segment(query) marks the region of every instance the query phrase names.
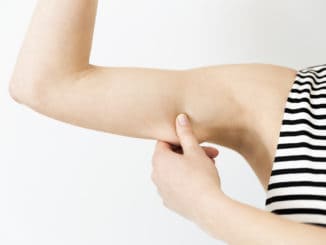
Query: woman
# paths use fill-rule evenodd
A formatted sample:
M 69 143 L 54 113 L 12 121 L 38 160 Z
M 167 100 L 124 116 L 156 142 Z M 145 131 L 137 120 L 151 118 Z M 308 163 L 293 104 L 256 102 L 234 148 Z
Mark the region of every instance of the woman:
M 234 149 L 246 159 L 256 174 L 265 190 L 269 191 L 268 188 L 275 157 L 278 152 L 279 134 L 283 122 L 284 108 L 289 102 L 288 93 L 296 86 L 319 86 L 324 74 L 323 66 L 299 71 L 290 68 L 266 64 L 237 64 L 203 67 L 181 70 L 172 70 L 126 67 L 101 67 L 89 63 L 89 59 L 97 7 L 97 0 L 39 0 L 28 31 L 19 55 L 10 85 L 10 93 L 17 102 L 24 104 L 45 115 L 75 125 L 96 130 L 133 137 L 159 139 L 158 147 L 169 149 L 163 142 L 175 145 L 183 145 L 175 120 L 178 114 L 184 112 L 189 116 L 192 128 L 189 139 L 198 143 L 210 142 Z M 233 217 L 227 225 L 220 224 L 220 219 L 213 215 L 211 220 L 204 215 L 197 215 L 203 219 L 195 220 L 217 237 L 233 244 L 275 244 L 276 239 L 287 244 L 300 244 L 307 243 L 320 244 L 326 241 L 325 231 L 319 226 L 326 224 L 326 214 L 315 207 L 313 212 L 320 211 L 317 221 L 311 212 L 299 217 L 297 221 L 314 224 L 310 225 L 300 223 L 232 201 L 221 194 L 215 199 L 216 191 L 207 190 L 207 195 L 200 193 L 191 193 L 205 198 L 205 202 L 199 203 L 215 214 L 216 200 L 229 200 L 221 202 L 220 207 L 241 217 Z M 204 147 L 205 155 L 193 143 L 190 149 L 198 153 L 195 158 L 205 160 L 216 157 L 217 153 L 214 148 Z M 165 155 L 153 156 L 153 164 L 158 167 Z M 278 198 L 286 188 L 273 188 L 273 197 Z M 177 160 L 195 161 L 185 153 Z M 155 178 L 156 183 L 161 189 L 168 188 L 162 181 Z M 219 189 L 216 173 L 211 190 Z M 304 199 L 299 205 L 307 205 L 308 200 Z M 304 83 L 296 84 L 297 79 L 303 79 Z M 295 205 L 287 201 L 285 205 Z M 325 187 L 320 192 L 325 193 Z M 322 199 L 322 193 L 317 196 Z M 307 170 L 306 166 L 300 170 Z M 244 228 L 238 230 L 239 225 Z M 237 233 L 235 237 L 233 231 Z

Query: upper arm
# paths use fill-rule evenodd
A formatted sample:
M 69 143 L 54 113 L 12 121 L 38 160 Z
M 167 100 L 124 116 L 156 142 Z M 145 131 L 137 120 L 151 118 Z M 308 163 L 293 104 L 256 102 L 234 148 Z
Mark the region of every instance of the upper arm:
M 174 128 L 175 118 L 179 112 L 183 112 L 184 98 L 184 88 L 188 86 L 186 79 L 188 73 L 184 71 L 167 70 L 143 68 L 134 68 L 102 67 L 89 65 L 89 60 L 98 1 L 78 0 L 53 0 L 49 1 L 38 1 L 26 35 L 20 51 L 10 85 L 10 93 L 14 99 L 47 116 L 72 124 L 83 127 L 127 136 L 145 138 L 154 138 L 178 143 Z
M 178 113 L 185 112 L 185 98 L 188 90 L 186 88 L 192 84 L 189 81 L 188 71 L 184 70 L 168 70 L 144 68 L 122 67 L 108 67 L 90 66 L 90 68 L 81 72 L 66 77 L 59 81 L 43 82 L 42 89 L 39 89 L 36 101 L 34 100 L 30 106 L 35 110 L 52 118 L 72 124 L 83 127 L 106 132 L 133 137 L 159 139 L 176 143 L 178 142 L 175 131 L 175 119 Z M 198 125 L 196 124 L 196 134 L 201 138 L 200 134 Z
M 23 102 L 35 110 L 45 115 L 74 125 L 115 134 L 139 138 L 158 139 L 177 144 L 179 143 L 175 128 L 175 118 L 180 113 L 186 113 L 190 118 L 194 133 L 199 142 L 205 141 L 218 143 L 237 150 L 241 144 L 243 135 L 247 128 L 246 121 L 247 116 L 244 112 L 246 97 L 242 100 L 237 91 L 243 91 L 245 87 L 249 87 L 241 79 L 248 70 L 244 65 L 235 66 L 231 65 L 226 66 L 206 67 L 183 70 L 169 70 L 146 68 L 124 67 L 102 67 L 90 65 L 89 69 L 56 79 L 51 78 L 45 79 L 40 82 L 29 82 L 29 84 L 39 84 L 34 86 L 33 96 L 26 96 Z M 239 72 L 241 67 L 245 72 Z M 233 70 L 229 74 L 227 70 Z
M 179 143 L 175 132 L 175 118 L 179 112 L 183 112 L 189 115 L 192 122 L 195 134 L 200 141 L 206 140 L 215 129 L 220 129 L 218 135 L 220 139 L 228 138 L 227 132 L 234 134 L 234 123 L 230 126 L 230 116 L 234 115 L 234 103 L 228 93 L 233 92 L 220 84 L 224 83 L 223 79 L 217 80 L 215 74 L 208 73 L 201 69 L 184 70 L 180 71 L 143 68 L 135 68 L 101 67 L 89 65 L 89 59 L 97 6 L 98 1 L 78 0 L 53 0 L 49 1 L 38 1 L 27 33 L 18 57 L 10 85 L 10 92 L 13 98 L 41 113 L 56 119 L 79 126 L 121 135 L 144 138 L 154 138 Z M 224 106 L 231 101 L 232 105 Z M 217 101 L 212 100 L 217 97 Z
M 102 67 L 89 65 L 89 68 L 76 73 L 56 79 L 49 77 L 39 82 L 35 81 L 27 84 L 33 84 L 33 96 L 22 96 L 22 102 L 35 110 L 48 116 L 74 125 L 115 134 L 139 138 L 158 139 L 177 144 L 179 143 L 175 128 L 175 118 L 180 113 L 187 113 L 190 118 L 195 135 L 199 142 L 207 141 L 217 143 L 233 149 L 239 149 L 243 143 L 243 139 L 252 127 L 257 127 L 252 122 L 252 118 L 259 118 L 256 112 L 260 112 L 270 107 L 272 112 L 274 107 L 269 106 L 278 102 L 278 96 L 274 96 L 272 91 L 277 90 L 276 82 L 291 81 L 295 71 L 291 69 L 269 65 L 247 64 L 224 65 L 181 70 L 170 70 L 146 68 L 124 67 Z M 276 120 L 269 117 L 272 122 Z

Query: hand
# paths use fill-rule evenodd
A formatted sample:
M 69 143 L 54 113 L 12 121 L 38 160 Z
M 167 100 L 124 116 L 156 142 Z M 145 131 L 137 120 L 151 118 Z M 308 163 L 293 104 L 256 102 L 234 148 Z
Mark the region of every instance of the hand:
M 193 221 L 198 219 L 202 203 L 211 195 L 221 194 L 220 178 L 215 165 L 211 162 L 215 163 L 214 159 L 218 154 L 218 150 L 211 147 L 201 147 L 195 137 L 190 123 L 186 116 L 184 121 L 185 125 L 180 124 L 176 119 L 176 130 L 182 148 L 181 153 L 175 152 L 176 147 L 166 142 L 158 141 L 152 158 L 153 169 L 152 176 L 152 180 L 156 185 L 159 193 L 163 200 L 163 204 L 168 208 L 178 213 L 184 217 Z M 183 118 L 181 113 L 177 118 Z

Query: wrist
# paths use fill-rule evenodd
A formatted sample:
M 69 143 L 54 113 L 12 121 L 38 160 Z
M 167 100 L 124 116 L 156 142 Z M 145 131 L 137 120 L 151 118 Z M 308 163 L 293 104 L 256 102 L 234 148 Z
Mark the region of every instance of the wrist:
M 213 189 L 215 190 L 210 190 L 204 191 L 198 196 L 197 209 L 196 208 L 195 221 L 196 223 L 200 223 L 204 221 L 209 217 L 213 214 L 211 213 L 214 212 L 214 216 L 219 215 L 219 211 L 222 209 L 225 204 L 227 197 L 222 190 L 218 189 Z
M 216 232 L 212 233 L 212 231 L 217 231 L 222 230 L 223 222 L 224 217 L 225 219 L 225 214 L 227 211 L 230 202 L 233 200 L 225 194 L 222 190 L 218 189 L 219 190 L 207 192 L 201 196 L 201 200 L 196 214 L 194 222 L 201 228 L 214 237 L 220 240 L 220 234 L 216 234 Z

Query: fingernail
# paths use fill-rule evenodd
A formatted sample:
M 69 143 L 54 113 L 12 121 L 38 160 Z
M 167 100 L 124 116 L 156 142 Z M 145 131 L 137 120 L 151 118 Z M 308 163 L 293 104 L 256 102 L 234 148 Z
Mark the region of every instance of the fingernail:
M 178 117 L 178 121 L 181 126 L 185 126 L 188 125 L 189 122 L 187 116 L 184 114 L 179 114 Z

